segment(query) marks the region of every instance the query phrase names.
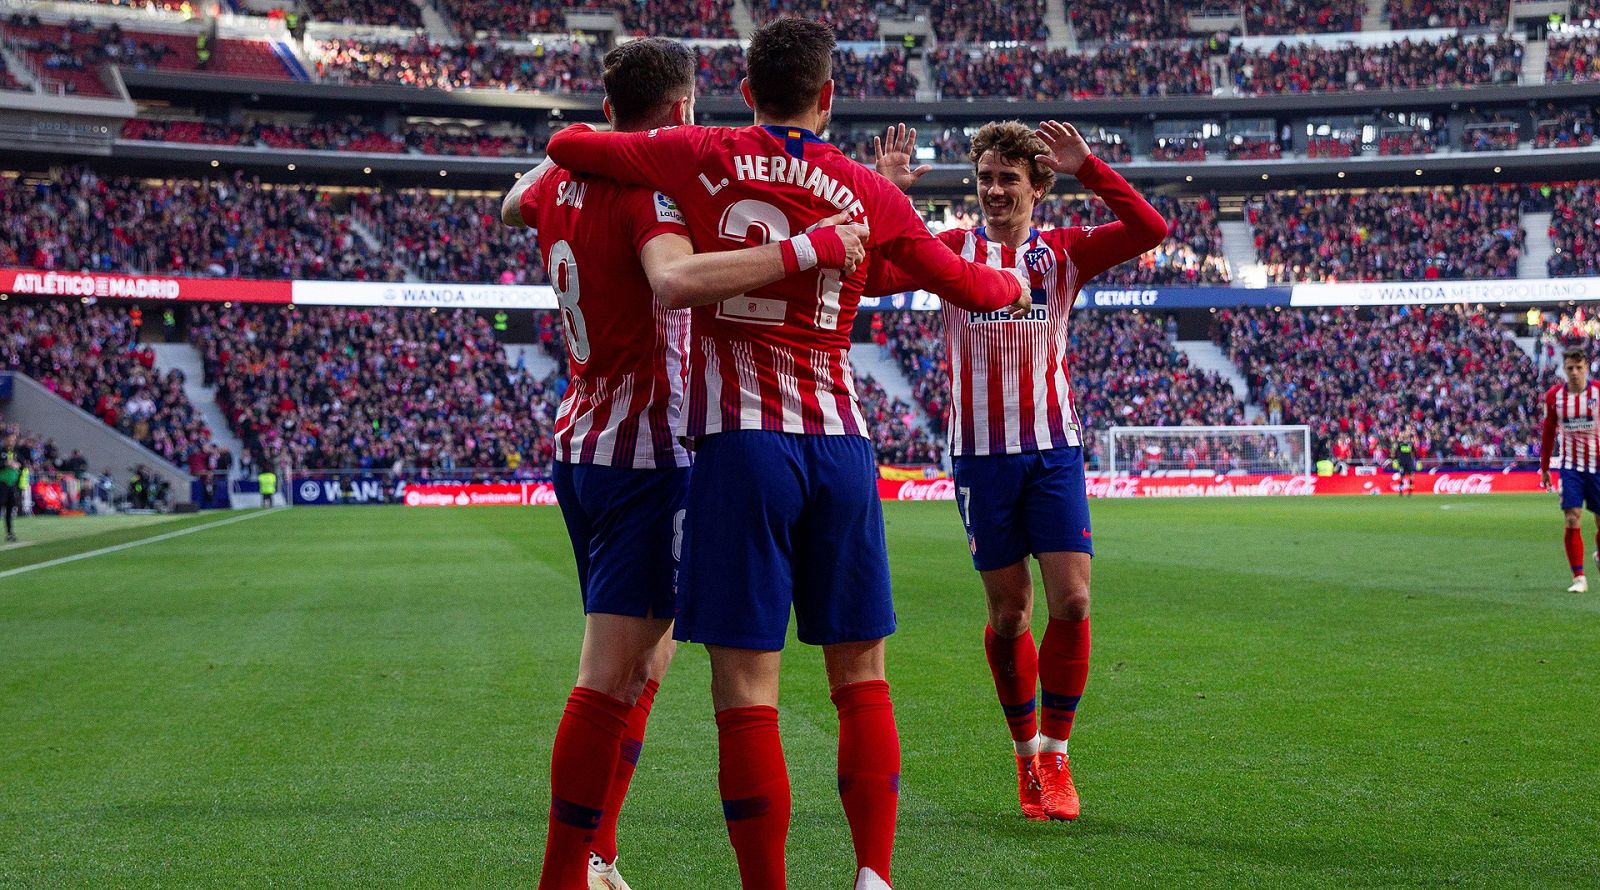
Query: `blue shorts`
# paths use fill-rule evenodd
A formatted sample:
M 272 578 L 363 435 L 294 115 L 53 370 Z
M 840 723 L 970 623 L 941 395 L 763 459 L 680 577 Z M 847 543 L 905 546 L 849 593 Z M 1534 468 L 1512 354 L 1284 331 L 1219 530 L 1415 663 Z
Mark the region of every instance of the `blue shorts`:
M 676 566 L 675 542 L 690 476 L 688 468 L 636 469 L 556 462 L 553 473 L 554 489 L 570 536 L 576 561 L 585 614 L 600 613 L 639 617 L 669 618 L 674 614 L 673 578 Z
M 1081 447 L 1065 447 L 1017 454 L 956 456 L 953 463 L 958 508 L 965 524 L 976 570 L 987 571 L 1008 567 L 1030 556 L 1048 552 L 1078 552 L 1094 554 Z
M 853 436 L 807 435 L 747 430 L 713 434 L 698 441 L 689 493 L 679 577 L 676 639 L 752 650 L 782 650 L 792 606 L 800 641 L 814 645 L 876 640 L 890 635 L 896 628 L 874 451 L 868 439 Z
M 1561 498 L 1560 503 L 1563 510 L 1585 507 L 1591 512 L 1600 514 L 1600 473 L 1596 473 L 1565 469 L 1560 469 L 1559 473 Z

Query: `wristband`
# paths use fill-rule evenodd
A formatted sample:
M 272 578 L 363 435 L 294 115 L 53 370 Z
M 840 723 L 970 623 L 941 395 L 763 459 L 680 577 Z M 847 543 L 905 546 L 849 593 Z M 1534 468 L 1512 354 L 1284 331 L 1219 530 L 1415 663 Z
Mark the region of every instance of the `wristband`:
M 816 257 L 816 264 L 826 269 L 843 269 L 846 265 L 847 259 L 845 247 L 836 227 L 827 226 L 815 229 L 808 233 L 810 245 Z
M 793 239 L 787 239 L 778 243 L 780 248 L 784 272 L 786 276 L 795 274 L 800 271 L 799 261 Z

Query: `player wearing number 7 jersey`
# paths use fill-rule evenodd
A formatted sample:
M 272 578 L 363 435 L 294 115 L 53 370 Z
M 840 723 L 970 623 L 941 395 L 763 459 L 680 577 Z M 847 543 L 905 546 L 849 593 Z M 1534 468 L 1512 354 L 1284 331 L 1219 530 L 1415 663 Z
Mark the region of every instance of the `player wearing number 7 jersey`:
M 505 223 L 537 226 L 561 312 L 569 356 L 570 385 L 557 414 L 555 482 L 559 502 L 573 545 L 587 620 L 578 678 L 555 739 L 552 761 L 552 801 L 541 889 L 626 888 L 616 869 L 616 821 L 642 745 L 644 729 L 659 679 L 672 655 L 674 539 L 687 483 L 689 457 L 672 433 L 682 403 L 688 307 L 779 280 L 796 266 L 852 270 L 864 257 L 861 227 L 827 225 L 798 240 L 732 252 L 694 255 L 681 216 L 671 201 L 657 193 L 551 167 L 524 176 L 502 206 Z M 607 115 L 622 131 L 692 120 L 694 59 L 683 46 L 667 40 L 639 40 L 618 47 L 606 56 Z
M 841 276 L 827 272 L 802 275 L 695 312 L 687 402 L 681 430 L 698 440 L 684 535 L 676 637 L 708 645 L 719 734 L 719 786 L 744 888 L 770 890 L 785 887 L 784 850 L 790 812 L 790 789 L 777 730 L 778 666 L 792 607 L 801 641 L 821 646 L 839 722 L 838 786 L 855 845 L 857 888 L 888 887 L 901 760 L 884 667 L 883 640 L 895 627 L 873 453 L 855 396 L 848 355 L 849 335 L 865 276 L 861 270 Z M 1013 273 L 962 260 L 929 234 L 903 194 L 815 135 L 826 126 L 832 103 L 832 32 L 798 19 L 781 19 L 755 31 L 748 48 L 746 92 L 758 125 L 734 129 L 683 127 L 640 134 L 601 134 L 576 126 L 556 135 L 548 150 L 558 164 L 656 188 L 678 198 L 697 250 L 727 250 L 788 236 L 820 216 L 842 210 L 871 230 L 869 252 L 915 275 L 920 285 L 972 310 L 1027 309 L 1026 289 Z

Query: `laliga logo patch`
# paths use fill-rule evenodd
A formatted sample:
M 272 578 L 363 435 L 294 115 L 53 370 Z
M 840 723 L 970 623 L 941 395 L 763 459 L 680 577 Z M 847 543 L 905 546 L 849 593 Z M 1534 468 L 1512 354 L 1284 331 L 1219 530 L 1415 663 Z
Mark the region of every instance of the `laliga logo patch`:
M 1055 267 L 1055 258 L 1053 252 L 1049 247 L 1041 245 L 1032 248 L 1025 252 L 1024 259 L 1026 266 L 1035 273 L 1040 274 L 1047 273 Z
M 685 218 L 673 200 L 664 194 L 657 192 L 654 197 L 657 218 L 658 222 L 669 222 L 681 224 L 686 224 Z

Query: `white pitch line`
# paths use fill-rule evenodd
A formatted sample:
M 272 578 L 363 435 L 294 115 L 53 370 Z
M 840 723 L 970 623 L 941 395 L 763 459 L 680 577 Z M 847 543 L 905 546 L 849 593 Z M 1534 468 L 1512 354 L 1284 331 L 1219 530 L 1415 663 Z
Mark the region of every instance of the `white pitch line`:
M 287 507 L 277 507 L 269 510 L 252 512 L 234 516 L 218 521 L 190 527 L 134 541 L 4 571 L 0 571 L 0 579 L 3 579 L 43 569 L 122 551 L 145 545 L 159 542 L 210 529 L 244 521 L 282 510 Z

